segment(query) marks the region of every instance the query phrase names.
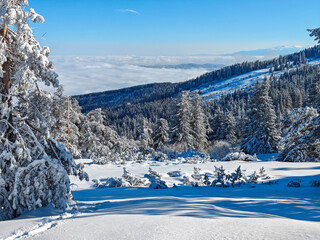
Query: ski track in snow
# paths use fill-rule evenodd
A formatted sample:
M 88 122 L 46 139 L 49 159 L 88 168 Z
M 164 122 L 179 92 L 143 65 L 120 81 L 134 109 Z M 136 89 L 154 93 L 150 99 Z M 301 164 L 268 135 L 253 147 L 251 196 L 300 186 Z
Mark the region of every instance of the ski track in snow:
M 30 229 L 26 228 L 26 229 L 23 228 L 18 230 L 10 236 L 4 238 L 0 238 L 0 240 L 12 240 L 29 238 L 42 233 L 57 226 L 61 224 L 66 220 L 73 217 L 76 214 L 68 213 L 63 213 L 62 215 L 49 217 L 44 218 L 41 222 L 36 225 L 35 225 Z

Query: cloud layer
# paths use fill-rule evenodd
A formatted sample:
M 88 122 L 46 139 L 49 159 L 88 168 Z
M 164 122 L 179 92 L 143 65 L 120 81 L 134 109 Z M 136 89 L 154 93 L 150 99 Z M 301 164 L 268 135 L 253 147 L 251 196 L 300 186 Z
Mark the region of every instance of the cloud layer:
M 64 86 L 66 94 L 73 95 L 117 89 L 143 84 L 159 82 L 179 82 L 188 80 L 196 77 L 208 71 L 207 69 L 203 68 L 178 69 L 172 68 L 162 68 L 158 66 L 167 65 L 174 65 L 194 63 L 195 64 L 222 64 L 227 65 L 244 60 L 241 56 L 196 56 L 178 57 L 156 56 L 139 57 L 135 56 L 115 57 L 60 57 L 56 56 L 51 58 L 55 66 L 55 70 L 59 75 L 60 83 Z M 147 66 L 157 66 L 157 68 L 151 68 Z M 246 56 L 245 60 L 250 60 Z

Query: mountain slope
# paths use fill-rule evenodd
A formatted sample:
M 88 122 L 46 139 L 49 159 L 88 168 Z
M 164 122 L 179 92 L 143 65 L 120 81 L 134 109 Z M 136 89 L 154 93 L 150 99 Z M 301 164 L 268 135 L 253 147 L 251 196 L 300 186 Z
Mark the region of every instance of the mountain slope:
M 276 70 L 275 73 L 278 74 L 286 69 L 295 68 L 296 66 L 305 62 L 305 58 L 309 59 L 309 61 L 317 63 L 313 60 L 320 58 L 320 46 L 316 46 L 296 53 L 284 56 L 271 60 L 251 62 L 246 62 L 225 67 L 205 74 L 194 79 L 179 83 L 159 83 L 143 85 L 118 90 L 87 94 L 74 96 L 79 102 L 85 113 L 96 108 L 103 108 L 108 109 L 116 107 L 117 108 L 127 104 L 138 104 L 168 99 L 174 97 L 182 91 L 199 89 L 203 96 L 218 97 L 223 94 L 239 87 L 249 86 L 260 79 L 264 78 L 265 75 L 269 75 L 269 70 L 271 66 Z M 284 66 L 290 61 L 291 66 Z

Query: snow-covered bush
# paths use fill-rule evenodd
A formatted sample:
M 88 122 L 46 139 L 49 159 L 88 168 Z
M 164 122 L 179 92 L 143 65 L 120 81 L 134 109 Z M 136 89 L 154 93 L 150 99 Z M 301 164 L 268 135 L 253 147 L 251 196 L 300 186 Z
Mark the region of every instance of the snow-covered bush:
M 102 186 L 102 182 L 98 179 L 92 179 L 91 181 L 95 184 L 93 186 L 97 188 L 100 188 Z
M 246 154 L 243 152 L 232 152 L 234 153 L 230 153 L 223 158 L 222 161 L 257 161 L 257 160 L 256 156 L 252 156 L 248 154 Z
M 216 179 L 212 181 L 212 182 L 211 186 L 216 187 L 216 186 L 223 187 L 229 187 L 231 183 L 231 176 L 228 174 L 227 174 L 225 169 L 224 169 L 222 165 L 220 168 L 215 166 L 215 175 Z
M 182 172 L 180 170 L 178 171 L 171 171 L 167 173 L 170 177 L 181 177 L 182 176 Z
M 92 182 L 94 183 L 94 187 L 101 188 L 109 188 L 128 187 L 136 187 L 145 186 L 145 180 L 144 180 L 139 177 L 138 177 L 131 173 L 124 167 L 123 169 L 123 173 L 122 177 L 118 178 L 119 177 L 109 177 L 104 179 L 96 180 L 98 179 L 93 179 Z
M 311 180 L 310 183 L 312 187 L 320 187 L 320 180 Z
M 194 179 L 193 184 L 193 186 L 197 187 L 202 186 L 206 185 L 204 184 L 204 180 L 200 173 L 200 170 L 202 169 L 195 167 L 194 168 L 194 173 L 190 176 Z
M 168 160 L 168 156 L 164 153 L 160 152 L 156 152 L 153 156 L 153 159 L 156 161 L 163 162 L 167 160 Z
M 108 158 L 104 157 L 99 157 L 101 158 L 96 158 L 92 159 L 93 163 L 99 165 L 104 165 L 109 163 L 109 162 Z
M 204 177 L 203 182 L 206 186 L 210 186 L 211 184 L 211 182 L 209 178 L 209 175 L 206 173 Z
M 246 183 L 248 180 L 246 176 L 242 170 L 241 171 L 241 166 L 239 166 L 235 171 L 235 172 L 231 174 L 230 178 L 232 187 L 234 187 L 236 185 L 241 186 L 241 185 Z
M 168 188 L 168 187 L 165 181 L 161 180 L 161 175 L 155 171 L 150 167 L 149 169 L 149 173 L 144 175 L 147 179 L 148 178 L 151 183 L 149 186 L 149 188 L 156 189 L 164 189 Z
M 183 178 L 183 185 L 186 186 L 191 186 L 196 187 L 208 185 L 204 183 L 204 179 L 200 172 L 201 169 L 197 167 L 194 167 L 194 171 L 193 174 L 189 175 L 184 175 Z
M 123 169 L 124 173 L 123 172 L 122 178 L 125 179 L 123 180 L 129 184 L 129 186 L 135 187 L 142 186 L 146 185 L 145 184 L 145 181 L 126 170 L 125 166 Z
M 254 172 L 250 177 L 248 181 L 249 183 L 256 184 L 260 182 L 263 183 L 265 183 L 266 180 L 270 180 L 272 178 L 269 175 L 268 176 L 264 167 L 261 167 L 259 171 L 259 172 L 258 174 L 255 170 Z
M 221 159 L 225 157 L 227 155 L 232 152 L 232 148 L 231 144 L 225 141 L 216 141 L 212 147 L 211 146 L 210 154 L 213 158 L 217 159 Z
M 301 180 L 299 179 L 295 179 L 297 180 L 291 180 L 287 185 L 287 187 L 293 187 L 298 188 L 296 187 L 301 187 Z
M 255 171 L 254 172 L 249 178 L 249 181 L 248 182 L 252 184 L 257 184 L 258 182 L 259 177 L 260 177 L 258 173 Z
M 183 185 L 186 186 L 193 186 L 192 181 L 191 181 L 189 176 L 185 175 L 184 177 L 183 175 Z

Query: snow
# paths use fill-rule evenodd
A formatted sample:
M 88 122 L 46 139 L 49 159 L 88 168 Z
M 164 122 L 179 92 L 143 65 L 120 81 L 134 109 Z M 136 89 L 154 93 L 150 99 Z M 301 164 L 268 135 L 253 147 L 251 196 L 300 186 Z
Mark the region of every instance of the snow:
M 138 164 L 130 162 L 124 165 L 115 164 L 97 165 L 90 160 L 83 159 L 77 162 L 85 164 L 85 170 L 92 179 L 104 179 L 108 177 L 122 177 L 124 167 L 134 175 L 142 178 L 148 171 L 149 167 L 162 175 L 161 179 L 167 182 L 169 189 L 150 189 L 146 187 L 106 188 L 95 188 L 93 182 L 84 182 L 72 177 L 73 187 L 73 194 L 78 206 L 78 210 L 69 210 L 67 214 L 49 207 L 43 208 L 27 213 L 16 219 L 0 222 L 0 239 L 152 239 L 275 239 L 311 239 L 319 239 L 320 233 L 320 188 L 310 186 L 310 180 L 320 178 L 320 163 L 296 163 L 276 162 L 270 160 L 273 155 L 258 155 L 263 161 L 247 162 L 236 161 L 226 162 L 213 162 L 197 164 L 187 164 L 175 162 L 160 162 L 150 161 Z M 248 184 L 233 188 L 207 187 L 192 187 L 182 186 L 183 175 L 191 175 L 195 167 L 199 167 L 201 174 L 209 173 L 213 174 L 215 165 L 220 168 L 221 164 L 229 172 L 233 172 L 240 164 L 247 176 L 264 166 L 268 175 L 272 176 L 274 180 L 279 180 L 279 184 Z M 295 179 L 301 179 L 301 188 L 293 188 L 287 187 L 287 183 Z M 175 171 L 179 173 L 174 177 L 170 177 L 167 173 Z

